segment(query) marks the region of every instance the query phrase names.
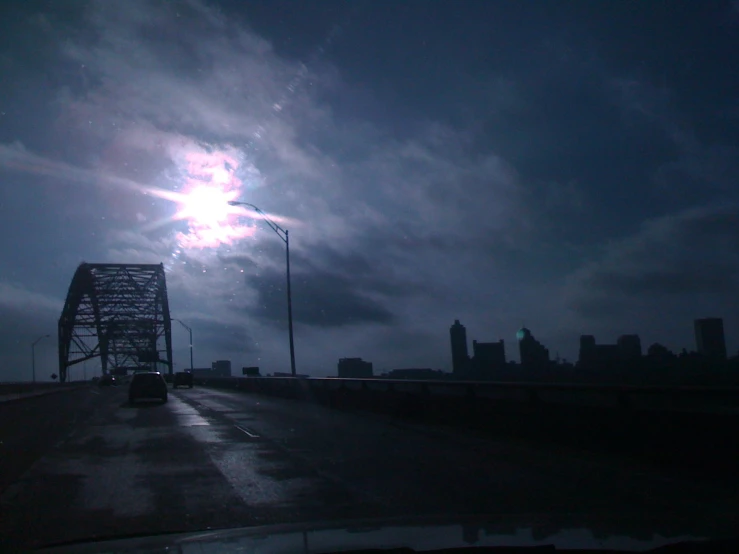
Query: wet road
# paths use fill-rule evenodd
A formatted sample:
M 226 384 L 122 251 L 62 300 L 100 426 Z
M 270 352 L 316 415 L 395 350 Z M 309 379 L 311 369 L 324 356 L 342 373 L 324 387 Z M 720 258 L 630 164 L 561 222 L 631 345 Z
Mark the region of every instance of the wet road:
M 87 389 L 74 393 L 74 404 L 86 408 L 74 420 L 69 433 L 55 440 L 25 473 L 16 476 L 0 495 L 0 547 L 12 544 L 38 545 L 98 536 L 195 530 L 276 523 L 411 515 L 525 513 L 679 514 L 703 522 L 736 511 L 739 495 L 736 486 L 667 476 L 649 468 L 555 447 L 499 441 L 453 430 L 416 426 L 379 415 L 345 413 L 297 402 L 231 392 L 195 388 L 171 391 L 168 404 L 127 405 L 125 388 L 115 389 Z M 17 422 L 16 449 L 24 423 Z M 36 411 L 37 418 L 50 417 Z

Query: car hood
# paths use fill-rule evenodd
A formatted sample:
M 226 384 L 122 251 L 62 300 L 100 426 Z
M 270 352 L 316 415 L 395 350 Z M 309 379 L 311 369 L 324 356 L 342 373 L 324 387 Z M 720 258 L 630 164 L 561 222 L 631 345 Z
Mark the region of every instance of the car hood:
M 39 552 L 68 553 L 105 553 L 240 552 L 257 552 L 264 554 L 311 553 L 406 547 L 419 551 L 447 548 L 486 546 L 530 546 L 553 545 L 559 549 L 595 549 L 629 551 L 640 551 L 680 542 L 735 537 L 736 521 L 720 521 L 714 518 L 704 522 L 688 521 L 677 518 L 657 519 L 644 515 L 604 517 L 568 514 L 554 516 L 550 515 L 504 515 L 457 517 L 434 517 L 391 519 L 376 519 L 251 527 L 91 541 L 42 548 Z

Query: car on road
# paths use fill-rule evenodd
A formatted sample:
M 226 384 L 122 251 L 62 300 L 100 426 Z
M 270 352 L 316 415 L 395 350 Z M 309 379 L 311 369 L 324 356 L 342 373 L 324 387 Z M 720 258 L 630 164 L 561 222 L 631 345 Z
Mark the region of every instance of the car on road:
M 117 386 L 117 381 L 114 375 L 106 374 L 101 377 L 98 382 L 98 385 L 102 387 L 105 386 Z
M 132 377 L 129 389 L 129 403 L 133 404 L 137 399 L 161 399 L 163 402 L 167 402 L 168 394 L 167 385 L 163 377 L 160 372 L 137 372 Z
M 191 372 L 187 371 L 183 372 L 179 372 L 175 373 L 173 383 L 173 388 L 177 388 L 179 386 L 186 386 L 189 388 L 193 388 L 193 376 Z

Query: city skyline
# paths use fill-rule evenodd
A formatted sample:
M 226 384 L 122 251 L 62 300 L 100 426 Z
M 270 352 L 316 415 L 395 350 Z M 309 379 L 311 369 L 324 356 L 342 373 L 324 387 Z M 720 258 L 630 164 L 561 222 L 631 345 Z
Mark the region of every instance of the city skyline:
M 705 317 L 692 319 L 695 332 L 695 341 L 694 348 L 683 347 L 675 351 L 658 342 L 643 346 L 639 333 L 620 334 L 614 343 L 598 343 L 594 335 L 584 333 L 579 336 L 579 346 L 577 359 L 560 358 L 558 354 L 553 358 L 544 344 L 535 338 L 531 330 L 522 326 L 516 334 L 517 349 L 511 348 L 508 352 L 518 351 L 518 364 L 522 366 L 545 366 L 551 362 L 579 364 L 585 367 L 590 365 L 595 369 L 607 359 L 624 361 L 637 360 L 645 356 L 651 348 L 665 349 L 674 355 L 683 352 L 698 354 L 708 359 L 725 360 L 739 353 L 727 353 L 723 317 Z M 505 352 L 505 339 L 500 339 L 496 342 L 482 342 L 475 339 L 468 339 L 466 329 L 459 319 L 455 319 L 449 329 L 452 363 L 452 373 L 461 373 L 468 362 L 476 357 L 485 359 L 503 354 L 504 363 L 515 362 L 514 358 Z M 473 354 L 469 356 L 468 343 L 472 340 Z M 477 347 L 484 347 L 478 353 Z

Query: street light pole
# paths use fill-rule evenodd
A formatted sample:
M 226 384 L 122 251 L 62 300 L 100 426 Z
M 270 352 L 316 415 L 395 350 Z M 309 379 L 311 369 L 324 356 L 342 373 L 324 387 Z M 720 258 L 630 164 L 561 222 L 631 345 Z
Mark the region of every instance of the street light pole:
M 51 336 L 48 334 L 41 336 L 34 341 L 31 346 L 32 354 L 32 380 L 34 384 L 36 382 L 35 363 L 35 348 L 36 344 L 44 338 L 48 338 Z
M 293 329 L 291 291 L 290 262 L 289 237 L 289 231 L 282 228 L 268 217 L 266 213 L 256 206 L 250 203 L 235 201 L 229 201 L 228 204 L 234 206 L 247 206 L 259 214 L 262 218 L 286 245 L 286 267 L 287 289 L 288 324 L 290 351 L 291 373 L 294 378 L 296 375 Z
M 192 329 L 182 321 L 178 319 L 172 319 L 178 322 L 189 332 L 190 360 L 190 366 L 191 374 L 193 371 L 193 348 Z
M 289 248 L 289 233 L 285 229 L 286 259 L 287 293 L 288 319 L 290 352 L 291 370 L 292 377 L 296 377 L 296 371 L 294 347 L 293 328 L 292 312 L 291 291 L 290 261 Z

